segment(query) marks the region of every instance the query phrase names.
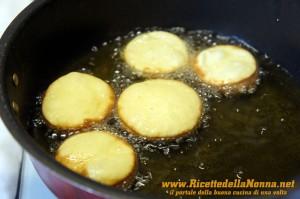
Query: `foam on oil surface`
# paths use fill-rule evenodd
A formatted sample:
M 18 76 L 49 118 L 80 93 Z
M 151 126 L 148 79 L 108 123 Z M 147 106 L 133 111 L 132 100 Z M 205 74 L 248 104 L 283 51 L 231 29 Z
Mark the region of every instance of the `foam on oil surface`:
M 217 148 L 219 146 L 225 151 L 235 144 L 236 136 L 239 142 L 243 142 L 245 138 L 236 133 L 237 129 L 243 129 L 238 125 L 245 124 L 245 129 L 247 124 L 255 126 L 259 126 L 257 134 L 252 135 L 250 131 L 246 129 L 245 132 L 249 132 L 248 138 L 251 143 L 253 138 L 260 139 L 256 136 L 264 136 L 268 134 L 272 131 L 272 127 L 262 124 L 257 120 L 248 122 L 249 119 L 242 115 L 252 113 L 254 118 L 268 115 L 264 107 L 256 105 L 264 95 L 277 95 L 275 91 L 268 90 L 271 85 L 267 84 L 264 89 L 264 78 L 276 68 L 268 56 L 259 52 L 248 44 L 233 37 L 226 37 L 207 30 L 186 31 L 184 28 L 178 27 L 168 29 L 163 29 L 175 33 L 187 42 L 190 47 L 190 53 L 193 54 L 211 46 L 222 44 L 230 44 L 240 46 L 252 52 L 255 56 L 261 68 L 259 78 L 257 84 L 265 93 L 259 92 L 251 97 L 255 90 L 254 88 L 241 90 L 245 95 L 238 97 L 232 96 L 229 88 L 227 88 L 226 97 L 210 86 L 202 82 L 189 66 L 175 72 L 159 76 L 159 78 L 172 79 L 183 81 L 194 89 L 202 98 L 204 102 L 204 110 L 202 122 L 194 131 L 190 136 L 176 139 L 175 141 L 166 141 L 162 139 L 158 141 L 149 141 L 143 138 L 130 134 L 123 128 L 115 110 L 113 110 L 113 114 L 100 124 L 95 124 L 90 127 L 79 131 L 100 130 L 108 130 L 128 140 L 134 147 L 139 157 L 140 165 L 135 184 L 128 190 L 141 190 L 145 192 L 161 192 L 157 190 L 159 181 L 177 178 L 199 175 L 208 176 L 223 176 L 217 173 L 223 171 L 227 175 L 229 170 L 217 169 L 212 158 L 224 153 Z M 102 78 L 113 87 L 117 96 L 131 84 L 148 79 L 131 70 L 122 59 L 122 50 L 128 41 L 143 32 L 158 30 L 163 30 L 160 28 L 155 27 L 143 29 L 138 28 L 123 36 L 119 36 L 112 40 L 106 41 L 99 45 L 92 46 L 90 52 L 85 56 L 74 61 L 73 65 L 77 65 L 76 70 L 94 75 Z M 36 108 L 35 113 L 30 125 L 35 132 L 34 135 L 38 140 L 43 140 L 51 153 L 54 153 L 61 142 L 71 135 L 80 131 L 68 132 L 58 131 L 47 127 L 42 117 L 40 109 L 42 100 L 42 95 L 38 95 L 34 107 Z M 232 173 L 232 177 L 242 178 L 246 172 L 245 166 L 241 166 L 240 161 L 233 165 L 229 164 L 228 168 Z M 235 126 L 226 120 L 237 120 Z M 284 74 L 278 65 L 278 69 L 275 73 Z M 161 163 L 162 167 L 156 166 L 155 162 Z M 285 118 L 283 117 L 279 120 L 284 124 Z M 221 133 L 223 129 L 232 132 Z M 184 166 L 182 160 L 187 161 Z M 245 106 L 241 106 L 248 100 Z M 258 142 L 263 142 L 263 140 L 258 140 Z M 188 172 L 184 169 L 189 168 Z M 230 149 L 227 155 L 230 155 Z M 251 111 L 253 107 L 253 113 Z M 240 117 L 242 121 L 238 119 Z

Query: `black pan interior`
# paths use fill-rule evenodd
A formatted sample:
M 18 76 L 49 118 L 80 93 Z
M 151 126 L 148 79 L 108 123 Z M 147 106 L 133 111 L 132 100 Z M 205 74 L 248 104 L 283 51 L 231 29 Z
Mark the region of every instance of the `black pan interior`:
M 1 64 L 6 66 L 4 72 L 2 83 L 4 87 L 4 95 L 8 96 L 5 100 L 8 105 L 13 101 L 18 104 L 19 112 L 15 115 L 20 124 L 26 128 L 31 106 L 37 93 L 45 89 L 55 79 L 66 72 L 65 64 L 89 50 L 92 45 L 125 34 L 136 27 L 149 27 L 158 26 L 164 28 L 182 26 L 188 29 L 208 29 L 228 35 L 234 35 L 245 40 L 255 47 L 267 53 L 278 63 L 282 65 L 297 79 L 300 74 L 300 24 L 300 2 L 296 0 L 279 1 L 273 0 L 258 1 L 248 0 L 241 1 L 237 0 L 220 1 L 216 0 L 191 0 L 187 1 L 177 0 L 161 0 L 145 1 L 131 0 L 123 1 L 113 0 L 109 1 L 89 0 L 80 0 L 75 2 L 71 0 L 58 1 L 43 0 L 34 3 L 41 8 L 34 12 L 29 11 L 15 31 L 11 31 L 11 34 L 2 40 L 2 44 L 5 48 L 5 53 L 1 58 Z M 14 73 L 18 75 L 19 83 L 17 87 L 13 84 L 12 77 Z
M 253 46 L 268 54 L 297 78 L 300 72 L 298 55 L 300 54 L 300 19 L 299 14 L 300 4 L 297 0 L 281 1 L 268 0 L 264 1 L 239 1 L 235 0 L 221 1 L 203 1 L 192 0 L 185 2 L 179 0 L 171 1 L 137 1 L 133 0 L 123 1 L 114 0 L 110 1 L 87 0 L 75 2 L 66 0 L 64 1 L 44 1 L 42 8 L 35 12 L 19 27 L 7 49 L 9 53 L 5 60 L 6 68 L 5 75 L 7 79 L 5 83 L 9 98 L 14 100 L 20 105 L 20 118 L 24 123 L 28 110 L 28 106 L 39 89 L 44 89 L 58 76 L 65 73 L 64 64 L 85 52 L 94 44 L 125 34 L 136 27 L 169 27 L 180 26 L 190 29 L 208 29 L 227 35 L 234 35 L 244 39 Z M 20 82 L 18 89 L 13 87 L 11 79 L 13 73 L 18 74 Z

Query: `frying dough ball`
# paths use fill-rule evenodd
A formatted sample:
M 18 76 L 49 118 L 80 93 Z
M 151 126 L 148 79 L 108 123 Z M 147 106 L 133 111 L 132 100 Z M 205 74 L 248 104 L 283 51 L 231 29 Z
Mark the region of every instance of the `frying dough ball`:
M 195 69 L 200 79 L 207 83 L 217 87 L 221 87 L 227 85 L 232 86 L 236 89 L 240 89 L 241 87 L 246 86 L 246 87 L 255 85 L 255 81 L 257 78 L 257 73 L 258 69 L 256 61 L 252 54 L 246 50 L 240 47 L 229 45 L 221 45 L 209 48 L 199 53 L 196 59 Z
M 168 73 L 188 64 L 189 56 L 187 45 L 184 41 L 174 34 L 168 32 L 160 31 L 152 31 L 154 32 L 145 33 L 138 36 L 128 43 L 124 51 L 125 62 L 130 66 L 143 74 L 155 74 Z
M 202 110 L 202 102 L 200 98 L 194 90 L 185 84 L 181 82 L 173 80 L 168 80 L 159 79 L 155 80 L 149 80 L 139 83 L 134 84 L 125 89 L 121 95 L 118 102 L 118 113 L 126 129 L 130 132 L 151 139 L 167 138 L 170 139 L 184 135 L 190 132 L 200 121 Z
M 74 135 L 64 141 L 59 148 L 56 154 L 56 160 L 58 161 L 68 168 L 80 174 L 103 184 L 113 186 L 118 186 L 126 180 L 127 181 L 134 177 L 137 165 L 137 159 L 136 154 L 132 146 L 123 139 L 105 131 L 92 131 Z
M 91 75 L 76 72 L 72 72 L 59 78 L 52 83 L 48 88 L 43 99 L 42 106 L 42 112 L 46 120 L 54 127 L 62 129 L 73 129 L 80 128 L 87 125 L 92 122 L 98 122 L 104 119 L 112 110 L 114 103 L 114 92 L 110 86 L 102 80 Z

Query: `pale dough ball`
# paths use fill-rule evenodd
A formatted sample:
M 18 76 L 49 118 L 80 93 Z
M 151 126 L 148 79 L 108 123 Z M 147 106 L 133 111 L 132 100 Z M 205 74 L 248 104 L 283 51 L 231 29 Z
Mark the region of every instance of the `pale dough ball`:
M 120 96 L 117 107 L 119 116 L 129 132 L 152 139 L 165 138 L 173 138 L 187 134 L 198 124 L 201 118 L 202 110 L 202 101 L 196 92 L 192 88 L 181 82 L 173 80 L 168 80 L 159 79 L 155 80 L 149 80 L 129 86 Z
M 200 52 L 196 58 L 195 69 L 201 80 L 209 84 L 216 86 L 232 85 L 237 84 L 243 82 L 240 86 L 244 86 L 248 84 L 252 84 L 255 79 L 253 76 L 256 76 L 257 70 L 257 65 L 256 61 L 254 57 L 251 53 L 244 49 L 240 47 L 229 45 L 218 45 L 220 46 L 211 47 Z
M 160 31 L 155 31 L 146 33 L 139 35 L 132 40 L 127 45 L 124 50 L 124 57 L 127 64 L 136 70 L 145 74 L 155 74 L 168 73 L 173 71 L 188 64 L 189 54 L 187 46 L 184 41 L 174 34 L 168 32 Z
M 46 120 L 54 127 L 62 129 L 73 129 L 80 128 L 92 122 L 98 122 L 104 119 L 111 111 L 113 107 L 115 98 L 113 90 L 107 83 L 100 79 L 91 75 L 77 72 L 72 72 L 59 78 L 52 83 L 48 88 L 43 99 L 42 106 L 42 112 Z
M 58 161 L 68 168 L 80 174 L 103 184 L 113 186 L 119 185 L 121 183 L 125 180 L 129 180 L 129 178 L 134 177 L 137 165 L 137 159 L 136 154 L 132 146 L 123 139 L 112 134 L 112 133 L 104 131 L 92 131 L 74 135 L 64 141 L 59 148 L 56 154 L 56 160 Z

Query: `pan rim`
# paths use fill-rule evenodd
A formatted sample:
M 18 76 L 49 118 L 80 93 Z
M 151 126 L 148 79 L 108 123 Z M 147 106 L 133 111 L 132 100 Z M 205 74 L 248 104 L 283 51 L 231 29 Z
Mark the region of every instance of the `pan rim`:
M 11 44 L 22 27 L 32 16 L 44 7 L 51 3 L 56 2 L 51 0 L 40 0 L 38 1 L 34 1 L 29 5 L 13 20 L 5 31 L 0 40 L 0 116 L 5 126 L 9 132 L 25 151 L 29 153 L 32 158 L 37 161 L 50 171 L 54 175 L 58 175 L 61 180 L 83 191 L 100 197 L 117 198 L 130 198 L 134 199 L 145 198 L 153 198 L 148 195 L 137 193 L 124 192 L 124 191 L 111 187 L 100 184 L 73 172 L 64 167 L 52 158 L 40 148 L 24 128 L 20 122 L 19 123 L 9 102 L 6 86 L 5 78 L 6 62 Z

